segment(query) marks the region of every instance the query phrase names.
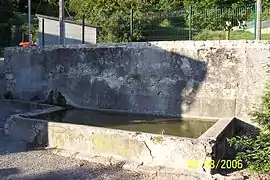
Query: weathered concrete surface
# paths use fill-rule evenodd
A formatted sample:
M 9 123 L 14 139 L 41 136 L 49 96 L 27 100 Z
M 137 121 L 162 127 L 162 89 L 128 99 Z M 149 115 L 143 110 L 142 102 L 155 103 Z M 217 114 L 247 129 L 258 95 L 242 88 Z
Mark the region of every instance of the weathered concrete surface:
M 2 100 L 1 96 L 0 99 L 0 132 L 2 131 L 7 118 L 12 115 L 17 114 L 25 113 L 29 111 L 36 111 L 40 110 L 45 109 L 52 106 L 46 105 L 40 105 L 33 103 L 23 102 L 19 101 L 15 101 L 13 100 L 12 102 L 8 100 Z
M 224 127 L 219 125 L 214 129 L 219 129 L 219 131 L 209 132 L 202 135 L 202 138 L 197 139 L 185 138 L 170 136 L 119 130 L 81 125 L 49 122 L 30 118 L 37 113 L 27 113 L 27 116 L 14 115 L 9 118 L 5 125 L 5 133 L 14 138 L 26 141 L 36 146 L 41 146 L 67 150 L 73 152 L 72 157 L 77 157 L 92 161 L 92 157 L 98 156 L 117 159 L 118 161 L 129 162 L 138 166 L 163 167 L 175 169 L 182 171 L 189 171 L 195 173 L 208 174 L 212 173 L 211 170 L 206 168 L 206 161 L 209 163 L 211 159 L 221 159 L 225 156 L 222 148 L 220 151 L 220 146 L 217 138 L 221 138 L 219 134 L 222 134 L 224 130 L 230 123 L 231 119 L 223 120 L 223 122 L 228 122 Z M 188 162 L 191 160 L 197 160 L 199 163 L 197 168 L 190 168 Z M 47 113 L 45 109 L 43 113 Z M 219 123 L 223 125 L 225 123 Z M 222 137 L 223 139 L 227 137 Z
M 61 92 L 65 96 L 67 103 L 75 106 L 96 109 L 110 109 L 123 110 L 144 113 L 175 115 L 185 114 L 199 116 L 226 117 L 236 116 L 248 120 L 248 114 L 254 105 L 258 104 L 266 81 L 266 74 L 263 68 L 270 56 L 269 45 L 265 42 L 241 41 L 177 41 L 175 42 L 164 42 L 138 43 L 111 45 L 98 45 L 90 47 L 47 47 L 43 50 L 35 48 L 30 49 L 24 48 L 10 48 L 5 50 L 6 89 L 12 92 L 15 97 L 28 100 L 37 96 L 41 99 L 45 99 L 52 90 Z
M 228 118 L 220 119 L 211 127 L 203 134 L 198 138 L 201 139 L 213 139 L 217 142 L 213 148 L 212 159 L 216 162 L 223 159 L 230 158 L 233 152 L 232 153 L 232 148 L 230 147 L 228 143 L 227 138 L 233 137 L 239 127 L 238 125 L 239 120 L 237 118 L 231 117 L 233 118 Z
M 197 42 L 182 42 L 158 43 L 154 45 L 167 49 L 174 49 L 182 54 L 206 63 L 207 65 L 207 74 L 196 95 L 196 98 L 200 105 L 202 110 L 204 110 L 204 115 L 215 115 L 217 116 L 228 115 L 240 117 L 241 119 L 248 120 L 248 113 L 252 111 L 254 105 L 258 105 L 261 96 L 263 91 L 267 76 L 264 67 L 268 62 L 270 55 L 270 48 L 268 42 L 240 41 L 199 41 Z M 195 109 L 194 114 L 199 113 Z
M 5 86 L 4 79 L 5 75 L 4 70 L 4 58 L 1 58 L 0 56 L 0 98 L 2 96 L 5 91 Z
M 200 62 L 176 53 L 170 52 L 146 43 L 138 44 L 134 45 L 122 45 L 102 46 L 86 48 L 80 48 L 76 47 L 64 48 L 54 47 L 43 50 L 35 48 L 31 49 L 7 49 L 5 53 L 5 61 L 7 89 L 12 92 L 14 96 L 23 99 L 30 99 L 35 96 L 45 99 L 51 90 L 56 90 L 61 92 L 65 97 L 68 103 L 77 107 L 96 108 L 123 110 L 144 113 L 164 114 L 177 115 L 181 114 L 181 102 L 185 102 L 188 107 L 200 83 L 203 79 L 206 72 L 206 68 L 203 62 Z M 182 96 L 183 90 L 187 86 L 184 96 Z

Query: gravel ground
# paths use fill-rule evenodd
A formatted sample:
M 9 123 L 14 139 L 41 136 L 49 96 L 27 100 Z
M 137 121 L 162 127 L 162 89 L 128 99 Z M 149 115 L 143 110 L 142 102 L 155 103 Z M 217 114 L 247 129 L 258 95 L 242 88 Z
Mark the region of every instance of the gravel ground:
M 82 161 L 74 160 L 51 154 L 49 151 L 27 151 L 27 148 L 24 143 L 12 140 L 8 137 L 1 135 L 0 138 L 0 179 L 10 179 L 14 180 L 25 179 L 32 180 L 37 179 L 41 180 L 46 179 L 50 180 L 55 179 L 55 180 L 68 179 L 87 179 L 91 180 L 110 179 L 127 179 L 131 180 L 140 179 L 151 179 L 150 177 L 145 175 L 127 171 L 121 169 L 110 167 L 105 167 L 99 164 L 87 163 Z

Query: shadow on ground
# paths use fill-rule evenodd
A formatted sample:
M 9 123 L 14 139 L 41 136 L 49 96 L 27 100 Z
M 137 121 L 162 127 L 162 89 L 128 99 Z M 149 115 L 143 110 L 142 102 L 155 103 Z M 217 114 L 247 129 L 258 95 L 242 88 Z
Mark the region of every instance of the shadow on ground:
M 80 167 L 71 169 L 59 170 L 41 173 L 35 172 L 35 174 L 27 175 L 29 173 L 22 172 L 21 173 L 19 169 L 14 168 L 4 169 L 0 170 L 0 175 L 1 179 L 23 180 L 69 180 L 67 179 L 74 180 L 99 180 L 103 179 L 114 180 L 118 180 L 127 179 L 132 180 L 145 179 L 146 177 L 144 175 L 132 172 L 126 171 L 122 169 L 121 168 L 100 166 L 96 167 L 85 167 L 84 166 Z
M 5 169 L 0 169 L 0 176 L 3 180 L 4 177 L 8 177 L 8 176 L 20 173 L 20 170 L 17 168 L 3 168 Z

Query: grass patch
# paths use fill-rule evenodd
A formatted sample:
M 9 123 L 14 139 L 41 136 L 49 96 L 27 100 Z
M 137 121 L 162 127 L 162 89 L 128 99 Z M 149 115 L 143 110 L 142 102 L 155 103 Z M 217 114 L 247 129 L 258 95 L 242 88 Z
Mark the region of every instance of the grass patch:
M 206 30 L 199 33 L 195 36 L 194 36 L 193 40 L 226 40 L 226 32 L 224 31 L 212 31 Z M 231 31 L 230 40 L 254 40 L 254 34 L 250 32 L 241 30 L 236 30 L 238 31 Z M 262 34 L 262 40 L 270 40 L 270 34 Z

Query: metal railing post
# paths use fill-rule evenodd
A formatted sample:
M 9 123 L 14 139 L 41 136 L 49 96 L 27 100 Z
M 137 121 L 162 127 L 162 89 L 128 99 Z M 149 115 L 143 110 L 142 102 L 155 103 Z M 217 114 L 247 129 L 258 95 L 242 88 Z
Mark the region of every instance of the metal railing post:
M 82 44 L 85 44 L 85 17 L 83 14 L 82 19 Z
M 257 25 L 256 26 L 257 19 L 257 3 L 255 2 L 254 8 L 255 6 L 254 11 L 254 40 L 256 40 L 257 34 L 256 36 L 257 30 L 256 31 Z
M 192 5 L 189 5 L 189 40 L 192 40 Z
M 130 40 L 132 43 L 133 39 L 133 28 L 134 24 L 133 26 L 134 21 L 133 23 L 134 18 L 134 14 L 133 9 L 131 9 L 130 14 Z
M 42 17 L 42 47 L 44 47 L 45 43 L 45 36 L 44 38 L 45 34 L 45 29 L 44 24 L 44 20 Z

